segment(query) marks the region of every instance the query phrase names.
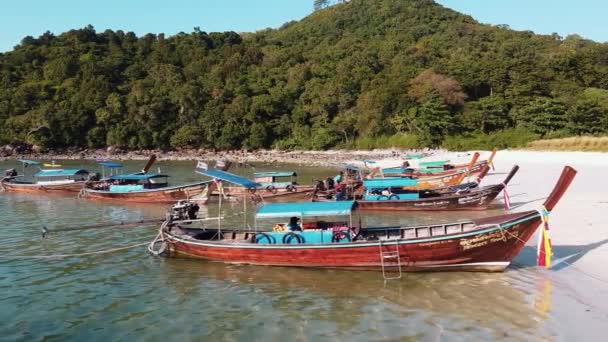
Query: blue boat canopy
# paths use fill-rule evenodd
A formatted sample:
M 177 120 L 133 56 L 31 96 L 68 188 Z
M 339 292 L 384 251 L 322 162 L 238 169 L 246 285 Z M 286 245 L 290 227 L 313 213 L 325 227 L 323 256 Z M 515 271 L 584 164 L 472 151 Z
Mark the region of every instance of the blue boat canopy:
M 35 174 L 34 173 L 34 177 L 63 177 L 79 175 L 86 175 L 90 173 L 86 170 L 82 169 L 54 169 L 52 170 L 41 170 Z
M 355 204 L 355 201 L 338 201 L 334 202 L 301 202 L 279 203 L 269 203 L 259 208 L 256 214 L 256 218 L 275 218 L 298 217 L 327 216 L 343 216 L 350 215 Z
M 448 163 L 450 161 L 444 160 L 441 160 L 437 161 L 433 161 L 421 162 L 418 164 L 420 168 L 433 167 L 440 167 Z
M 169 177 L 168 175 L 160 174 L 156 174 L 139 173 L 135 174 L 117 175 L 116 175 L 109 178 L 111 180 L 130 180 L 135 181 L 153 179 L 158 178 Z
M 295 172 L 286 172 L 282 171 L 280 172 L 264 172 L 254 173 L 254 177 L 256 178 L 267 177 L 288 177 L 297 176 L 297 173 Z
M 252 181 L 246 178 L 230 173 L 224 171 L 211 169 L 205 170 L 200 169 L 195 171 L 195 172 L 205 176 L 214 178 L 234 184 L 250 189 L 260 187 L 261 184 Z
M 379 178 L 367 180 L 364 180 L 363 184 L 365 188 L 370 189 L 400 187 L 414 186 L 418 184 L 418 182 L 416 179 L 406 178 L 402 178 Z
M 20 162 L 27 166 L 34 165 L 41 165 L 41 163 L 36 161 L 28 160 L 19 160 L 19 162 Z
M 119 163 L 111 162 L 99 162 L 97 163 L 103 167 L 112 168 L 119 168 L 123 167 L 123 165 Z

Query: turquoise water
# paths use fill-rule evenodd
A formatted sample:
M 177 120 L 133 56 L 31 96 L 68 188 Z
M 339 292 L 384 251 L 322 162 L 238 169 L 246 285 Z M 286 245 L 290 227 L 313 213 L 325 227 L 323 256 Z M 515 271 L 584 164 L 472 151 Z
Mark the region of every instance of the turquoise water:
M 111 228 L 52 233 L 45 239 L 40 238 L 43 225 L 51 230 L 107 222 L 123 222 L 164 217 L 165 205 L 122 205 L 84 200 L 69 196 L 44 196 L 0 193 L 0 340 L 52 341 L 57 340 L 262 340 L 267 341 L 302 340 L 414 340 L 461 339 L 551 339 L 576 335 L 577 324 L 565 323 L 565 318 L 586 311 L 587 305 L 578 301 L 556 275 L 534 267 L 534 249 L 527 247 L 517 259 L 517 265 L 501 274 L 460 273 L 406 274 L 402 280 L 385 282 L 379 273 L 240 266 L 181 259 L 167 259 L 150 256 L 143 245 L 152 239 L 158 229 L 156 225 L 131 228 Z M 422 214 L 382 214 L 365 216 L 364 224 L 400 224 L 458 220 L 487 215 L 483 213 Z M 171 173 L 174 184 L 199 180 L 192 170 L 194 162 L 163 162 L 158 164 L 163 172 Z M 242 203 L 225 203 L 226 226 L 243 224 Z M 331 169 L 298 167 L 301 183 L 335 174 Z M 252 169 L 236 169 L 237 174 L 250 175 L 255 171 L 291 170 L 297 167 L 284 165 L 262 165 Z M 54 255 L 102 252 L 119 248 L 116 252 L 64 258 L 44 257 Z M 201 210 L 201 214 L 217 216 L 218 204 L 212 203 Z M 94 168 L 92 163 L 65 162 L 66 166 Z M 605 317 L 597 313 L 587 313 L 593 322 L 601 322 Z M 131 171 L 139 170 L 144 162 L 128 162 Z M 13 163 L 1 162 L 0 169 L 17 166 Z M 252 221 L 249 207 L 248 222 Z

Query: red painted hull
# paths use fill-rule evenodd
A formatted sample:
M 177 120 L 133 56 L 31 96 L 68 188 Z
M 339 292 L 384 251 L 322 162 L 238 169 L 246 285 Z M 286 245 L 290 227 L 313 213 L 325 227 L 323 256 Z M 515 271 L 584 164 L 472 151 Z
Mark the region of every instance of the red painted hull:
M 525 213 L 496 217 L 486 221 L 472 222 L 477 225 L 473 230 L 433 237 L 431 230 L 435 227 L 401 228 L 376 228 L 364 231 L 368 234 L 377 232 L 379 238 L 383 235 L 401 234 L 402 238 L 383 241 L 366 241 L 345 243 L 308 245 L 261 245 L 248 242 L 197 240 L 185 238 L 169 233 L 165 234 L 171 255 L 199 258 L 214 261 L 241 264 L 322 268 L 334 268 L 378 271 L 382 269 L 381 249 L 385 252 L 397 251 L 401 258 L 401 271 L 501 271 L 506 268 L 532 235 L 541 222 L 539 214 L 534 211 Z M 398 271 L 398 263 L 384 260 L 385 271 Z M 418 236 L 410 238 L 402 237 L 415 232 Z M 423 229 L 431 235 L 424 237 L 420 236 Z M 504 228 L 496 227 L 497 223 L 502 223 Z
M 207 186 L 207 182 L 201 182 L 182 186 L 170 187 L 140 191 L 126 192 L 122 193 L 89 189 L 90 188 L 85 189 L 85 198 L 95 200 L 104 200 L 116 202 L 149 203 L 165 203 L 167 204 L 174 203 L 181 200 L 191 200 L 203 194 Z M 202 203 L 206 201 L 206 199 L 201 198 Z
M 250 230 L 187 229 L 170 220 L 164 222 L 157 238 L 148 249 L 154 251 L 154 244 L 160 241 L 167 249 L 169 255 L 190 257 L 229 263 L 258 265 L 321 268 L 340 268 L 358 270 L 406 271 L 503 271 L 532 236 L 542 221 L 540 212 L 536 211 L 517 213 L 485 218 L 464 223 L 441 224 L 418 227 L 386 227 L 348 230 L 348 234 L 357 233 L 351 242 L 306 243 L 302 233 L 298 238 L 299 244 L 264 244 L 256 242 L 259 234 Z M 544 209 L 548 212 L 552 211 L 575 177 L 577 171 L 570 167 L 565 167 L 554 189 L 544 203 Z M 267 234 L 268 241 L 272 241 Z M 335 232 L 332 241 L 336 238 Z
M 67 184 L 53 185 L 43 185 L 23 183 L 14 183 L 6 181 L 2 181 L 1 185 L 4 191 L 11 192 L 29 193 L 44 194 L 71 194 L 73 195 L 79 193 L 83 188 L 86 182 L 76 182 Z

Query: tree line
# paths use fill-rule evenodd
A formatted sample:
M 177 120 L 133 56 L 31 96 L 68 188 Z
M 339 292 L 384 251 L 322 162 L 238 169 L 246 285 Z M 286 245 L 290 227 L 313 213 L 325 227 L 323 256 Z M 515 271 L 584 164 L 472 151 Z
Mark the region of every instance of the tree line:
M 107 30 L 100 33 L 90 26 L 57 35 L 47 32 L 38 37 L 26 37 L 13 50 L 0 55 L 0 144 L 27 142 L 49 148 L 119 146 L 131 149 L 152 148 L 199 148 L 232 149 L 248 148 L 323 149 L 339 147 L 375 147 L 380 140 L 406 147 L 441 146 L 466 149 L 470 145 L 515 145 L 535 138 L 608 134 L 608 46 L 576 36 L 538 35 L 528 31 L 515 31 L 503 26 L 486 25 L 428 0 L 351 0 L 329 6 L 325 1 L 309 16 L 300 21 L 289 22 L 279 28 L 240 34 L 233 32 L 207 33 L 198 29 L 168 37 L 163 34 L 149 34 L 139 37 L 131 32 Z

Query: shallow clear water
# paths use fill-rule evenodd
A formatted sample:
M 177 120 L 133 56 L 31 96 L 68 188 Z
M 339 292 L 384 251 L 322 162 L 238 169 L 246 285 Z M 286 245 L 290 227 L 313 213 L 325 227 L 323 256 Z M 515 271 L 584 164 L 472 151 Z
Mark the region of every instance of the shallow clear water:
M 225 340 L 387 340 L 488 339 L 507 338 L 517 340 L 567 338 L 577 334 L 576 325 L 564 326 L 564 322 L 580 314 L 590 316 L 592 332 L 608 315 L 590 310 L 591 305 L 580 300 L 556 274 L 534 267 L 534 250 L 528 246 L 516 260 L 517 264 L 501 274 L 462 273 L 406 274 L 402 280 L 385 282 L 379 273 L 224 265 L 194 260 L 158 258 L 148 255 L 144 245 L 109 253 L 67 258 L 35 258 L 31 257 L 103 251 L 146 243 L 152 239 L 158 227 L 154 226 L 57 232 L 42 240 L 41 228 L 46 225 L 50 230 L 106 222 L 120 222 L 163 217 L 166 205 L 121 205 L 83 200 L 67 196 L 41 196 L 0 193 L 0 340 L 132 340 L 194 339 Z M 378 215 L 365 216 L 364 224 L 400 224 L 459 220 L 487 215 L 476 213 Z M 192 171 L 193 162 L 161 162 L 162 170 L 171 174 L 173 183 L 189 182 L 199 179 Z M 298 169 L 301 183 L 309 183 L 312 177 L 325 177 L 336 172 L 330 169 L 267 165 L 257 167 L 256 171 Z M 230 203 L 225 205 L 226 225 L 238 225 L 243 222 L 242 203 Z M 217 215 L 218 207 L 212 203 L 201 214 Z M 93 169 L 93 163 L 64 162 L 66 166 L 80 166 Z M 127 162 L 131 172 L 139 169 L 144 162 Z M 238 174 L 251 175 L 253 169 L 235 169 Z M 0 170 L 18 165 L 2 161 Z

